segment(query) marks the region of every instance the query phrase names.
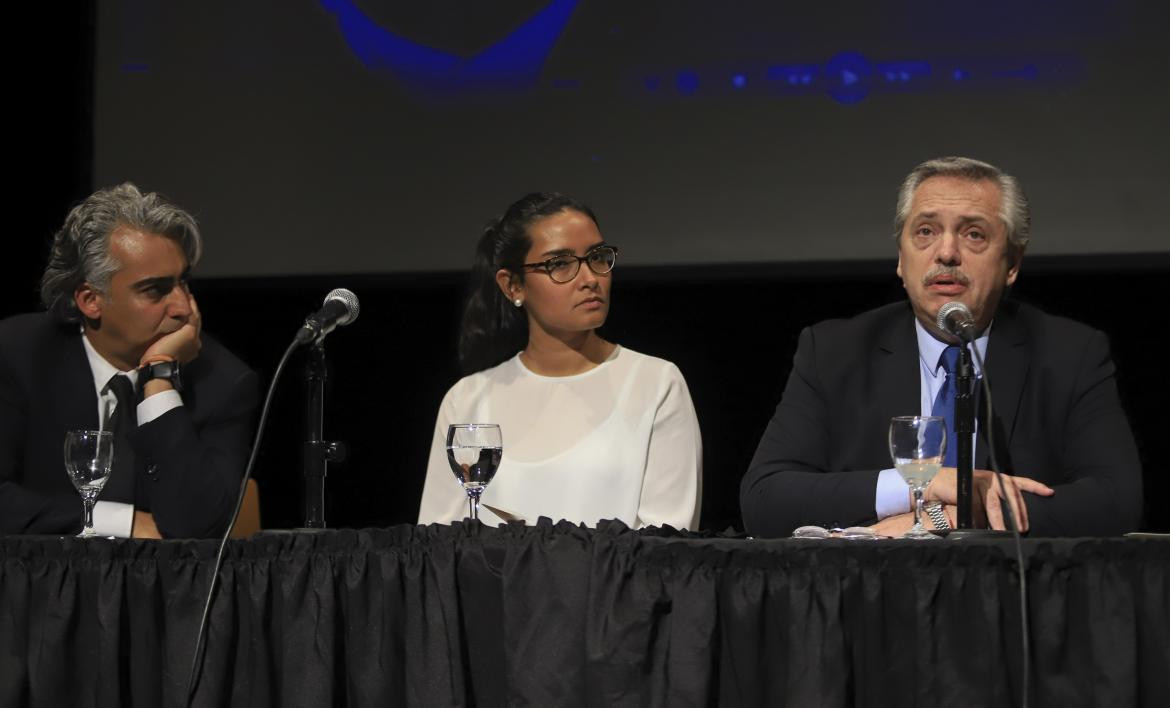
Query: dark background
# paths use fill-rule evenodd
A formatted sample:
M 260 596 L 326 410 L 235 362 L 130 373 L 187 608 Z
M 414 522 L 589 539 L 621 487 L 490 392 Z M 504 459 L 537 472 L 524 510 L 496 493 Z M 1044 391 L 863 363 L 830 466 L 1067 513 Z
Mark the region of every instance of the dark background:
M 455 380 L 454 339 L 464 280 L 457 271 L 356 275 L 196 279 L 194 285 L 208 328 L 257 370 L 266 384 L 279 356 L 302 319 L 334 287 L 347 286 L 361 296 L 363 316 L 327 340 L 333 373 L 328 394 L 326 435 L 350 443 L 350 460 L 330 471 L 326 517 L 332 526 L 378 526 L 414 521 L 435 414 L 442 393 Z M 689 382 L 704 434 L 704 528 L 738 527 L 737 485 L 782 389 L 800 328 L 825 317 L 844 316 L 903 297 L 890 260 L 872 261 L 618 268 L 607 336 L 631 348 L 675 361 Z M 24 6 L 12 22 L 24 36 L 4 49 L 9 65 L 19 67 L 8 82 L 9 164 L 9 244 L 3 262 L 3 316 L 37 308 L 36 285 L 51 236 L 70 206 L 93 190 L 93 100 L 94 11 Z M 1168 429 L 1161 302 L 1170 271 L 1170 257 L 1157 255 L 1032 256 L 1026 260 L 1014 296 L 1098 327 L 1111 336 L 1123 399 L 1137 435 L 1144 466 L 1147 530 L 1170 531 L 1165 463 L 1154 444 Z M 261 484 L 265 527 L 295 526 L 299 520 L 299 446 L 303 393 L 297 357 L 277 393 L 273 415 L 256 474 Z M 142 120 L 166 120 L 144 110 Z M 217 249 L 215 234 L 208 234 L 208 249 Z

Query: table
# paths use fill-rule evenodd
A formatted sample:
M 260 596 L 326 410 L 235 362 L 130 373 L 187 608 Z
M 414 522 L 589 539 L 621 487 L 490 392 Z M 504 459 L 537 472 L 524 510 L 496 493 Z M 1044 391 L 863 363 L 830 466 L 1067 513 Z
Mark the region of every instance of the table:
M 206 656 L 194 706 L 499 706 L 860 706 L 1017 705 L 1022 679 L 1016 566 L 1010 541 L 938 541 L 747 540 L 652 529 L 635 532 L 614 521 L 593 530 L 543 520 L 535 526 L 485 527 L 476 523 L 271 535 L 229 543 L 211 616 Z M 0 705 L 182 706 L 195 632 L 216 548 L 215 541 L 87 540 L 13 536 L 0 538 Z M 1170 705 L 1170 541 L 1126 539 L 1028 539 L 1024 541 L 1029 591 L 1032 705 Z

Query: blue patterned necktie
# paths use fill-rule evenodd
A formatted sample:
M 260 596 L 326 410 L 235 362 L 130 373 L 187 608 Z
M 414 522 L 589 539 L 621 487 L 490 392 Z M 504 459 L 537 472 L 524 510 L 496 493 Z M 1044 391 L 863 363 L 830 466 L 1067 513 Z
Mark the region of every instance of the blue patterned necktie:
M 946 372 L 946 378 L 935 399 L 931 414 L 945 418 L 946 430 L 946 448 L 943 462 L 944 466 L 954 467 L 957 463 L 957 450 L 955 428 L 955 406 L 957 394 L 958 375 L 957 375 L 960 350 L 958 346 L 951 345 L 945 348 L 938 363 Z

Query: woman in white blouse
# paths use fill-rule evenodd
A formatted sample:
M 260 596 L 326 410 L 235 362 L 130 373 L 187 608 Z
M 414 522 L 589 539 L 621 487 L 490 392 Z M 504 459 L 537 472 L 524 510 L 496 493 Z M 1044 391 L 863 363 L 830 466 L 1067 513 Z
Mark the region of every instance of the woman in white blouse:
M 455 423 L 498 423 L 503 435 L 503 457 L 498 472 L 481 497 L 480 519 L 491 525 L 515 519 L 532 523 L 541 516 L 594 526 L 601 519 L 619 519 L 634 528 L 667 524 L 680 529 L 698 528 L 701 476 L 700 430 L 686 383 L 675 365 L 604 340 L 595 332 L 606 320 L 617 248 L 604 242 L 591 209 L 567 196 L 555 193 L 534 193 L 523 197 L 487 227 L 479 242 L 473 272 L 473 289 L 465 308 L 459 344 L 460 362 L 469 373 L 449 390 L 439 408 L 419 515 L 419 523 L 450 522 L 466 517 L 467 498 L 448 465 L 445 446 L 448 425 Z

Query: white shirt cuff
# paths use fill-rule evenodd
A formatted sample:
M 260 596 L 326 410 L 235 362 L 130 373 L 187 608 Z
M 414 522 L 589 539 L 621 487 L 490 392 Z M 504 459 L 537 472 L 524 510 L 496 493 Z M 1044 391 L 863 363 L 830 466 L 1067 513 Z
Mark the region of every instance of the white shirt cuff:
M 179 392 L 172 390 L 167 390 L 148 397 L 137 405 L 136 413 L 138 425 L 143 425 L 150 422 L 175 408 L 184 405 Z
M 876 487 L 875 506 L 876 515 L 879 520 L 898 514 L 909 512 L 911 509 L 908 485 L 903 481 L 896 469 L 883 469 L 879 474 Z
M 103 536 L 109 536 L 131 538 L 135 506 L 128 504 L 109 501 L 97 501 L 94 507 L 93 516 L 94 528 L 97 534 Z

